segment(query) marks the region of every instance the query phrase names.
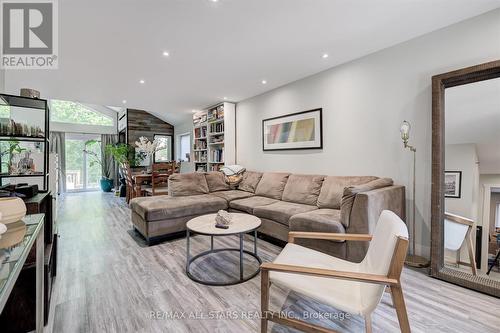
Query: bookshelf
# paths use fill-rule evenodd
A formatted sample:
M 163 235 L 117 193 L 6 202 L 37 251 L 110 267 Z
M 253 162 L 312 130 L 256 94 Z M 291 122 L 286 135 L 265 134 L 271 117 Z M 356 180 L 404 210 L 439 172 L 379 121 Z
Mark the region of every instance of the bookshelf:
M 193 114 L 193 158 L 195 166 L 195 171 L 202 172 L 213 171 L 217 171 L 226 164 L 235 164 L 235 104 L 224 102 Z

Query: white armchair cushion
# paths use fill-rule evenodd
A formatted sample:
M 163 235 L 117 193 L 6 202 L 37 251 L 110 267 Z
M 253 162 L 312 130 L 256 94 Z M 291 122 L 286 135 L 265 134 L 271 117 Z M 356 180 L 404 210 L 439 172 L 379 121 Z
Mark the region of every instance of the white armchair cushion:
M 361 298 L 361 283 L 351 281 L 322 277 L 315 277 L 307 275 L 303 275 L 270 271 L 270 280 L 275 283 L 298 292 L 302 294 L 346 312 L 354 314 L 363 314 Z M 296 244 L 288 243 L 273 263 L 282 264 L 343 271 L 358 272 L 359 264 L 352 263 Z

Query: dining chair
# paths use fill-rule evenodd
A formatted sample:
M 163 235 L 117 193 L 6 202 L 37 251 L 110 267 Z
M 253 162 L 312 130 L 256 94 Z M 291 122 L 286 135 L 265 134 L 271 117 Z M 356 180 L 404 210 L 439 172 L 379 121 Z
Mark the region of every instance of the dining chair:
M 169 176 L 173 173 L 173 164 L 169 162 L 164 162 L 162 163 L 157 163 L 153 164 L 152 169 L 151 187 L 145 188 L 144 191 L 147 196 L 166 195 L 168 194 L 168 180 Z
M 468 251 L 470 267 L 473 275 L 476 276 L 477 274 L 474 243 L 472 237 L 472 230 L 475 224 L 473 220 L 453 214 L 445 212 L 444 227 L 444 248 L 451 251 L 456 251 L 457 255 L 457 266 L 460 262 L 460 250 L 465 240 Z
M 400 278 L 408 246 L 408 231 L 404 222 L 393 212 L 385 210 L 380 215 L 373 235 L 311 232 L 289 232 L 288 243 L 273 263 L 262 263 L 261 268 L 261 332 L 267 332 L 269 321 L 307 332 L 336 332 L 329 329 L 294 318 L 283 316 L 283 312 L 269 311 L 270 283 L 277 284 L 345 312 L 364 317 L 366 332 L 372 332 L 371 315 L 380 302 L 386 286 L 390 287 L 393 304 L 396 310 L 401 331 L 405 333 L 410 332 L 410 328 Z M 361 263 L 350 262 L 295 244 L 295 239 L 301 238 L 330 240 L 371 241 L 366 255 Z
M 126 189 L 126 202 L 129 203 L 131 199 L 135 197 L 135 188 L 129 163 L 125 162 L 124 161 L 121 165 L 122 174 L 125 179 Z

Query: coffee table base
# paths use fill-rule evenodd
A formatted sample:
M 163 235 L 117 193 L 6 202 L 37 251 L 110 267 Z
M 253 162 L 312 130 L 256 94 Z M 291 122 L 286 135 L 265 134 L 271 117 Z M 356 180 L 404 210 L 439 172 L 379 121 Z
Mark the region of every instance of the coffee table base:
M 211 234 L 211 249 L 198 254 L 190 258 L 190 231 L 188 230 L 186 235 L 187 243 L 187 251 L 186 274 L 190 279 L 198 283 L 206 285 L 217 286 L 228 286 L 237 284 L 245 282 L 253 278 L 259 274 L 260 270 L 260 265 L 262 262 L 260 258 L 257 254 L 257 233 L 255 230 L 254 235 L 255 239 L 254 246 L 254 252 L 249 251 L 243 249 L 243 234 L 239 234 L 240 244 L 240 248 L 226 248 L 214 249 L 213 242 L 213 237 Z M 200 279 L 191 274 L 190 270 L 190 266 L 194 261 L 207 255 L 224 251 L 228 251 L 239 252 L 240 256 L 240 260 L 239 264 L 240 268 L 240 278 L 222 282 L 212 281 L 208 281 Z M 259 265 L 255 271 L 250 275 L 244 278 L 243 266 L 243 253 L 250 255 L 258 261 Z

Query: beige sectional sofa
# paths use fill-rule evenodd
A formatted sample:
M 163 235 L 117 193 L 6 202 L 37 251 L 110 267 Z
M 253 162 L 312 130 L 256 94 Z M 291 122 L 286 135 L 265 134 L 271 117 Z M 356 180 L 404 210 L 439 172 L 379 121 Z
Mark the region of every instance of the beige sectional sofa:
M 169 196 L 163 196 L 136 198 L 130 202 L 134 227 L 150 242 L 157 238 L 185 231 L 185 225 L 192 217 L 224 210 L 252 214 L 260 218 L 263 223 L 258 232 L 286 242 L 289 231 L 305 231 L 351 233 L 372 233 L 376 222 L 382 210 L 389 209 L 405 219 L 405 187 L 393 185 L 391 179 L 366 176 L 356 177 L 312 175 L 306 175 L 272 172 L 263 173 L 247 171 L 237 188 L 232 188 L 225 182 L 222 174 L 218 172 L 178 174 L 172 175 L 169 180 Z M 301 244 L 351 261 L 360 261 L 366 253 L 367 246 L 364 242 L 303 240 Z

